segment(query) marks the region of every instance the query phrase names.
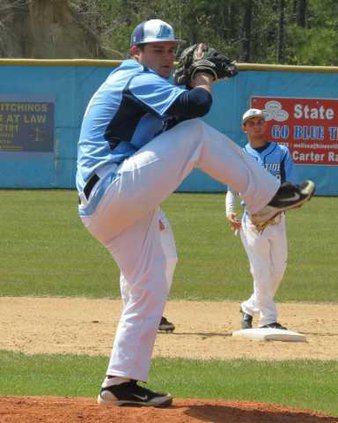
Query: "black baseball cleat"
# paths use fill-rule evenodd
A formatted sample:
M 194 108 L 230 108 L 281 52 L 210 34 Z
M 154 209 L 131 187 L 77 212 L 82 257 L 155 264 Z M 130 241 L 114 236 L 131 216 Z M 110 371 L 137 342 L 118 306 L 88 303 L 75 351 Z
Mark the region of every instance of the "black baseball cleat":
M 306 180 L 300 185 L 294 185 L 288 182 L 283 182 L 274 197 L 263 210 L 250 216 L 252 223 L 256 225 L 263 223 L 284 211 L 300 207 L 306 202 L 310 200 L 315 191 L 315 183 L 310 180 Z
M 253 316 L 247 313 L 245 313 L 241 308 L 240 311 L 242 313 L 241 324 L 241 328 L 244 329 L 251 329 L 252 327 Z
M 278 322 L 274 322 L 263 326 L 261 326 L 261 328 L 265 328 L 278 329 L 287 330 L 287 328 L 283 326 L 279 323 Z
M 158 329 L 158 331 L 163 332 L 172 332 L 176 329 L 175 328 L 174 324 L 170 322 L 163 316 L 162 316 Z
M 102 388 L 96 402 L 101 405 L 124 406 L 143 406 L 164 407 L 171 406 L 173 398 L 169 393 L 158 393 L 138 385 L 136 380 L 131 380 L 131 381 L 117 385 L 113 385 L 108 387 Z

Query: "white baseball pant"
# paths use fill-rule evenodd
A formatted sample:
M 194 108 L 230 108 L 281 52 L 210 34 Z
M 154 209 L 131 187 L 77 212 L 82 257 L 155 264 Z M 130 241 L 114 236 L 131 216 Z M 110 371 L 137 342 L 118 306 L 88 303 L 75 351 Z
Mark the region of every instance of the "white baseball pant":
M 170 290 L 173 282 L 173 278 L 176 266 L 178 260 L 176 246 L 175 242 L 174 237 L 170 223 L 162 209 L 160 211 L 160 220 L 163 226 L 160 230 L 161 245 L 164 253 L 166 257 L 166 277 L 168 289 L 168 293 Z
M 110 182 L 94 213 L 82 219 L 85 226 L 100 242 L 108 248 L 119 267 L 128 288 L 129 295 L 120 318 L 107 371 L 107 375 L 113 375 L 136 380 L 147 381 L 152 352 L 158 327 L 165 305 L 168 293 L 166 273 L 166 258 L 161 245 L 160 233 L 158 229 L 159 215 L 159 205 L 174 191 L 196 166 L 215 179 L 231 187 L 243 197 L 250 212 L 255 213 L 261 210 L 272 198 L 279 188 L 280 183 L 252 158 L 242 152 L 241 148 L 221 133 L 199 119 L 194 119 L 183 122 L 158 136 L 118 166 L 116 176 L 106 176 Z M 104 178 L 95 185 L 96 190 Z
M 161 242 L 161 246 L 165 255 L 166 261 L 166 277 L 168 292 L 169 294 L 172 284 L 175 270 L 178 259 L 177 254 L 176 246 L 172 230 L 170 223 L 162 209 L 160 209 L 159 216 L 159 221 L 161 222 L 162 226 L 159 225 L 160 236 Z M 120 285 L 122 301 L 125 306 L 128 301 L 129 291 L 128 285 L 125 280 L 124 276 L 121 272 L 120 279 Z
M 242 227 L 240 231 L 241 239 L 249 260 L 251 273 L 253 278 L 253 292 L 251 296 L 248 300 L 241 303 L 241 307 L 244 312 L 250 314 L 259 313 L 259 326 L 263 326 L 278 321 L 277 316 L 277 309 L 274 298 L 285 272 L 287 263 L 287 244 L 285 215 L 281 215 L 281 219 L 280 223 L 267 226 L 265 230 L 260 234 L 247 216 L 242 219 Z

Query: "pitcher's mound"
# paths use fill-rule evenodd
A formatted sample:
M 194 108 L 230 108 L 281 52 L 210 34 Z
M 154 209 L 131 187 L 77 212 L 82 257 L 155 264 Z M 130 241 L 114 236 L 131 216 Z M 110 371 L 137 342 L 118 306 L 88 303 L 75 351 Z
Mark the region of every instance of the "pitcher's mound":
M 163 422 L 178 423 L 208 422 L 217 423 L 272 423 L 334 423 L 338 421 L 334 418 L 318 412 L 314 412 L 259 403 L 216 400 L 186 399 L 174 399 L 173 405 L 168 408 L 145 407 L 141 408 L 129 407 L 103 407 L 97 405 L 95 399 L 89 398 L 36 397 L 0 397 L 0 423 L 71 423 L 75 422 L 90 423 L 110 423 L 114 422 L 137 423 L 159 423 Z

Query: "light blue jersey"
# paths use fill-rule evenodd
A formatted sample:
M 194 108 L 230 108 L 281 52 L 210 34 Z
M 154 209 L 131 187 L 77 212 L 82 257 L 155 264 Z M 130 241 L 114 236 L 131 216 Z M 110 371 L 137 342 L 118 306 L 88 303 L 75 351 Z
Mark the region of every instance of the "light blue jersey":
M 243 151 L 251 156 L 270 173 L 282 182 L 286 181 L 295 184 L 299 183 L 298 177 L 288 148 L 285 146 L 271 141 L 263 147 L 258 149 L 253 148 L 248 142 L 243 148 Z M 241 204 L 245 209 L 245 204 L 242 200 Z M 230 186 L 229 188 L 234 193 L 235 193 Z M 247 212 L 243 215 L 247 217 Z
M 123 62 L 118 68 L 113 71 L 95 93 L 89 103 L 84 116 L 78 146 L 78 153 L 76 183 L 77 189 L 81 192 L 88 181 L 98 168 L 110 164 L 119 164 L 125 159 L 133 154 L 157 135 L 172 126 L 173 117 L 165 114 L 180 94 L 187 90 L 174 86 L 167 80 L 148 68 L 140 64 L 135 60 L 130 59 Z
M 265 149 L 254 149 L 249 143 L 242 149 L 247 153 L 254 158 L 270 173 L 280 180 L 282 183 L 286 181 L 294 184 L 298 184 L 298 179 L 290 153 L 287 147 L 283 145 L 273 142 L 269 142 Z

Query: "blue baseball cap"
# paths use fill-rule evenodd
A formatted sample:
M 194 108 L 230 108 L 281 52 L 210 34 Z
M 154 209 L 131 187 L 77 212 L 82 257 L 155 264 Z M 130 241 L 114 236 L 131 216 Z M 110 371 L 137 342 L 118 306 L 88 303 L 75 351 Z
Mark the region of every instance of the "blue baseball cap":
M 182 40 L 175 38 L 174 30 L 171 25 L 159 19 L 151 19 L 143 22 L 136 27 L 133 32 L 131 38 L 130 46 L 132 46 L 149 43 L 164 42 L 171 42 L 180 43 Z

